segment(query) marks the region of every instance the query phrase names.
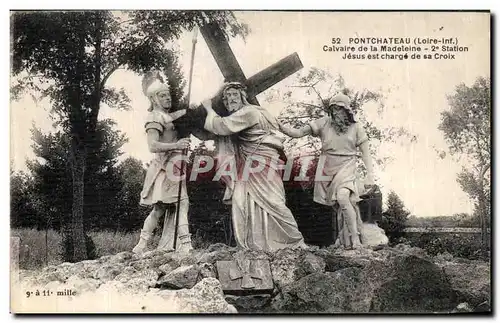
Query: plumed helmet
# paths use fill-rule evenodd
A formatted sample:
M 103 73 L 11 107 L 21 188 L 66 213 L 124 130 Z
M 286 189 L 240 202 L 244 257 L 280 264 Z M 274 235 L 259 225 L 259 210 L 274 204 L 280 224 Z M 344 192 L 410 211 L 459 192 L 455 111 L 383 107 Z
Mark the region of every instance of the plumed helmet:
M 153 71 L 146 73 L 142 81 L 142 86 L 143 92 L 145 96 L 149 97 L 161 91 L 169 91 L 169 87 L 168 82 L 164 81 L 165 78 L 161 75 L 159 71 Z
M 159 80 L 155 80 L 146 88 L 145 94 L 149 97 L 161 91 L 169 91 L 169 87 L 168 84 L 164 83 Z

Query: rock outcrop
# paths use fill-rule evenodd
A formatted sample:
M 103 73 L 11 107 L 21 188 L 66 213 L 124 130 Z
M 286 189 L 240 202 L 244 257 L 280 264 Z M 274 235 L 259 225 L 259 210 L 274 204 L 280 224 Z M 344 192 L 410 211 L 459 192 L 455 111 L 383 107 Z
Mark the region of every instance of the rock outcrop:
M 455 259 L 448 254 L 431 258 L 421 249 L 399 244 L 396 248 L 382 247 L 376 251 L 369 249 L 356 250 L 324 249 L 313 247 L 307 250 L 295 249 L 286 249 L 273 253 L 240 250 L 217 243 L 206 250 L 194 250 L 188 255 L 162 251 L 153 251 L 140 255 L 126 252 L 77 263 L 67 263 L 47 267 L 40 271 L 20 271 L 17 277 L 19 286 L 12 302 L 14 312 L 45 312 L 140 313 L 144 312 L 169 313 L 395 313 L 435 313 L 490 312 L 490 265 L 484 262 Z M 230 261 L 236 259 L 260 259 L 269 261 L 274 288 L 273 292 L 231 295 L 224 293 L 217 271 L 217 261 Z M 47 296 L 40 295 L 44 292 L 53 294 Z

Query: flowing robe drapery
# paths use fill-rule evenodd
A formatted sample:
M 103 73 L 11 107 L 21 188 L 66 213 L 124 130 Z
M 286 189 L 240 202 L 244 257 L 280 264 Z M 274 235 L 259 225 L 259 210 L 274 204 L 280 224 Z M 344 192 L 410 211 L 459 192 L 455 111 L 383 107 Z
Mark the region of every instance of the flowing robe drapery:
M 220 161 L 225 161 L 219 168 L 233 170 L 232 176 L 225 176 L 226 188 L 224 200 L 232 205 L 232 220 L 235 239 L 239 247 L 247 249 L 272 251 L 284 248 L 305 247 L 303 237 L 290 210 L 286 205 L 285 192 L 279 166 L 283 162 L 279 160 L 279 151 L 282 147 L 283 140 L 276 135 L 274 131 L 277 127 L 276 121 L 269 113 L 259 106 L 247 105 L 229 116 L 225 117 L 220 117 L 212 110 L 208 113 L 205 124 L 205 129 L 219 136 L 228 136 L 237 134 L 234 146 L 226 137 L 222 137 L 218 140 Z M 249 170 L 250 165 L 258 170 L 257 162 L 265 166 L 262 170 L 254 173 Z

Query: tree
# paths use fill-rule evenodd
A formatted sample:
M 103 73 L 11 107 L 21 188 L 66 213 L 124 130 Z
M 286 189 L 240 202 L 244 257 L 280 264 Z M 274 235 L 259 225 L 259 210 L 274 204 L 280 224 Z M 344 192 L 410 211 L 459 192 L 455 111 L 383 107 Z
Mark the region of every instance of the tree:
M 114 121 L 108 119 L 98 122 L 98 128 L 94 140 L 95 146 L 92 152 L 87 158 L 84 197 L 85 206 L 84 213 L 84 227 L 88 229 L 116 229 L 117 221 L 121 215 L 118 206 L 122 203 L 120 193 L 122 186 L 121 177 L 117 168 L 118 160 L 123 154 L 122 147 L 129 140 L 119 131 L 114 129 L 115 123 Z
M 237 22 L 233 14 L 225 11 L 135 11 L 120 12 L 99 11 L 70 11 L 66 12 L 16 12 L 11 16 L 13 57 L 12 64 L 12 73 L 19 77 L 11 90 L 15 98 L 24 90 L 28 90 L 50 99 L 53 110 L 58 117 L 57 123 L 70 135 L 71 152 L 69 161 L 72 178 L 72 222 L 71 229 L 74 248 L 74 262 L 86 259 L 84 231 L 84 181 L 88 156 L 93 148 L 99 112 L 102 103 L 119 108 L 126 108 L 130 101 L 124 91 L 107 87 L 106 83 L 110 76 L 119 68 L 126 68 L 138 73 L 161 67 L 168 51 L 165 43 L 178 38 L 183 31 L 205 23 L 216 22 L 230 35 L 244 35 L 248 30 Z
M 71 200 L 72 176 L 69 161 L 71 152 L 70 135 L 61 131 L 45 134 L 36 128 L 32 129 L 33 148 L 36 158 L 27 162 L 32 178 L 31 200 L 37 212 L 39 222 L 43 224 L 42 228 L 52 227 L 57 230 L 61 229 L 67 243 L 63 245 L 66 259 L 73 259 L 72 254 L 68 252 L 68 246 L 73 244 L 69 238 L 71 234 L 71 204 L 67 202 Z M 85 221 L 84 226 L 87 230 L 114 225 L 117 214 L 119 198 L 118 193 L 121 184 L 118 180 L 115 164 L 122 153 L 120 149 L 126 140 L 123 134 L 113 129 L 114 123 L 110 120 L 98 121 L 92 153 L 87 159 L 86 169 L 90 170 L 85 178 L 84 204 L 88 207 L 84 208 Z
M 490 179 L 491 145 L 490 137 L 491 101 L 490 78 L 478 77 L 472 86 L 466 86 L 463 82 L 456 87 L 454 93 L 447 97 L 450 109 L 441 113 L 441 122 L 438 128 L 443 132 L 451 154 L 465 157 L 470 163 L 472 167 L 464 168 L 458 175 L 457 180 L 460 186 L 476 204 L 475 213 L 479 215 L 482 231 L 482 241 L 486 245 L 486 226 L 489 221 L 490 207 Z
M 380 225 L 384 230 L 391 241 L 392 242 L 396 242 L 398 238 L 404 235 L 404 229 L 405 229 L 407 220 L 410 214 L 406 209 L 402 201 L 397 194 L 393 190 L 388 194 L 387 203 L 387 210 L 383 213 L 382 220 Z
M 142 190 L 146 171 L 143 166 L 142 162 L 130 156 L 118 165 L 118 172 L 121 182 L 121 188 L 118 195 L 120 201 L 119 208 L 119 212 L 120 216 L 117 222 L 118 226 L 117 230 L 127 231 L 125 232 L 135 231 L 140 228 L 150 209 L 140 206 L 140 194 Z
M 44 224 L 35 207 L 36 203 L 33 196 L 33 178 L 28 173 L 21 171 L 15 172 L 11 170 L 10 175 L 10 211 L 11 209 L 10 218 L 10 224 L 12 228 L 21 227 L 42 227 Z

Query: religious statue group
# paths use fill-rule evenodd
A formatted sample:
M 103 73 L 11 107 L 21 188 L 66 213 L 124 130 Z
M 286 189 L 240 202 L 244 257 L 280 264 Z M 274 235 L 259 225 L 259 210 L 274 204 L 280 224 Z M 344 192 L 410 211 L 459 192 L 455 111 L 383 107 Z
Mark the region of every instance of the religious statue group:
M 230 161 L 235 162 L 236 176 L 221 176 L 226 187 L 223 202 L 231 205 L 232 225 L 237 246 L 244 249 L 271 251 L 286 248 L 308 248 L 291 211 L 286 205 L 285 192 L 279 164 L 272 161 L 279 160 L 283 152 L 283 134 L 295 138 L 311 135 L 320 138 L 322 146 L 321 152 L 324 162 L 321 180 L 314 183 L 314 201 L 332 207 L 332 216 L 337 217 L 340 231 L 335 244 L 348 249 L 363 248 L 362 223 L 359 206 L 360 192 L 374 185 L 373 169 L 367 136 L 362 125 L 356 122 L 349 97 L 339 93 L 330 98 L 325 116 L 312 121 L 302 128 L 294 128 L 283 124 L 263 107 L 249 103 L 245 86 L 238 82 L 224 83 L 219 93 L 227 113 L 219 115 L 212 106 L 212 99 L 201 103 L 206 112 L 202 131 L 210 135 L 214 140 L 217 151 L 217 168 L 226 167 Z M 190 143 L 188 138 L 180 138 L 173 122 L 190 111 L 172 108 L 169 84 L 157 78 L 144 89 L 151 103 L 145 125 L 148 147 L 154 156 L 147 170 L 140 201 L 142 205 L 153 206 L 152 210 L 144 222 L 137 245 L 133 248 L 133 252 L 140 253 L 145 251 L 161 216 L 165 218 L 161 237 L 157 248 L 187 253 L 192 250 L 188 219 L 189 199 L 187 192 L 186 179 L 174 180 L 168 174 L 169 161 L 183 153 Z M 247 173 L 243 180 L 242 173 L 243 164 L 253 156 L 257 156 L 266 163 L 263 171 Z M 366 167 L 367 175 L 362 188 L 356 174 L 357 160 L 360 155 Z M 182 168 L 178 167 L 173 170 L 175 174 L 181 175 Z

